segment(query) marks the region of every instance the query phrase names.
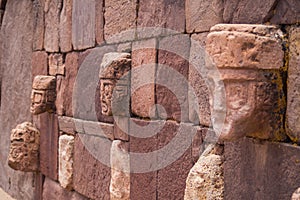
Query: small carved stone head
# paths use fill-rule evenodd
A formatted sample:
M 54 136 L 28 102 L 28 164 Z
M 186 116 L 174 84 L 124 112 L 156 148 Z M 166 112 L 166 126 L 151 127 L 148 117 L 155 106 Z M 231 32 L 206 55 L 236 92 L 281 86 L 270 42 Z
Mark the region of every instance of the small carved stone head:
M 11 142 L 9 156 L 8 161 L 8 165 L 13 169 L 22 171 L 27 172 L 33 172 L 38 170 L 39 152 L 40 136 L 40 132 L 36 129 L 32 123 L 28 122 L 24 122 L 24 123 L 17 125 L 17 127 L 11 131 L 11 139 L 10 137 Z
M 56 89 L 56 81 L 55 77 L 51 76 L 36 76 L 33 82 L 31 97 L 31 107 L 30 109 L 31 113 L 35 115 L 40 114 L 44 112 L 53 112 L 55 109 Z

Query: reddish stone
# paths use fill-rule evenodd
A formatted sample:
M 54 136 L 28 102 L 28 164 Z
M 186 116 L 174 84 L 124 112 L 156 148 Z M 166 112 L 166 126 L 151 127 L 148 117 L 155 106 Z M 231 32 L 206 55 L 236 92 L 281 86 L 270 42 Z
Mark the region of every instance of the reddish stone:
M 275 9 L 271 11 L 274 13 L 270 21 L 273 24 L 294 24 L 299 23 L 300 19 L 300 2 L 297 0 L 279 0 Z
M 191 135 L 186 137 L 183 134 L 191 134 L 191 131 L 186 131 L 192 128 L 191 124 L 187 125 L 181 124 L 179 125 L 173 122 L 169 122 L 165 124 L 163 129 L 158 136 L 158 148 L 161 149 L 166 148 L 166 145 L 170 144 L 171 141 L 174 140 L 177 134 L 181 134 L 181 141 L 174 141 L 175 143 L 166 154 L 158 154 L 158 163 L 160 163 L 167 160 L 168 165 L 158 171 L 157 195 L 157 199 L 183 199 L 186 184 L 186 180 L 189 172 L 193 165 L 192 154 L 190 144 L 191 146 Z M 187 147 L 183 154 L 180 157 L 179 155 L 178 149 Z
M 129 121 L 130 119 L 126 117 L 122 117 L 116 116 L 114 118 L 114 138 L 120 140 L 125 141 L 129 141 L 129 134 L 128 136 L 129 130 Z
M 58 54 L 57 53 L 53 54 L 50 54 L 49 57 L 49 75 L 55 76 L 58 75 L 65 75 L 65 62 L 62 54 Z
M 300 47 L 299 43 L 300 37 L 300 28 L 291 28 L 289 35 L 290 35 L 289 40 L 289 54 L 290 52 L 289 59 L 288 75 L 287 98 L 287 119 L 286 123 L 287 133 L 292 141 L 300 143 L 300 124 L 299 126 L 300 120 L 299 115 L 300 109 L 299 104 L 300 106 L 300 101 L 299 88 L 300 82 L 299 78 L 300 72 L 299 73 L 300 65 L 300 56 L 299 58 L 300 51 Z
M 299 146 L 281 143 L 276 143 L 246 138 L 244 138 L 236 142 L 231 142 L 225 143 L 225 157 L 224 170 L 225 192 L 225 199 L 291 199 L 292 194 L 300 186 L 300 179 L 299 175 L 300 171 L 300 150 Z
M 96 15 L 95 10 L 95 5 L 96 7 L 95 1 L 73 0 L 72 21 L 72 40 L 73 48 L 76 50 L 80 50 L 88 48 L 95 46 L 95 19 Z
M 58 180 L 58 140 L 59 136 L 58 123 L 57 115 L 48 113 L 47 112 L 39 115 L 34 119 L 34 121 L 41 134 L 40 137 L 40 169 L 41 173 L 50 178 L 54 180 Z
M 164 38 L 159 42 L 158 62 L 159 64 L 157 71 L 156 78 L 156 92 L 157 104 L 163 106 L 167 113 L 167 119 L 173 119 L 177 121 L 188 121 L 188 73 L 189 63 L 188 61 L 189 57 L 190 43 L 189 38 L 185 35 L 181 35 L 179 36 L 172 36 Z M 159 117 L 163 117 L 159 111 L 158 113 Z
M 42 50 L 44 46 L 44 42 L 45 26 L 45 16 L 44 12 L 45 0 L 36 0 L 35 2 L 34 0 L 33 13 L 34 11 L 33 17 L 34 15 L 34 29 L 33 38 L 34 36 L 33 45 L 33 50 Z M 3 2 L 5 2 L 4 0 Z
M 209 30 L 213 25 L 224 22 L 223 21 L 223 12 L 224 6 L 222 1 L 216 0 L 209 1 L 203 0 L 187 0 L 185 4 L 186 8 L 186 29 L 188 33 L 199 32 L 209 31 Z
M 134 30 L 136 26 L 136 19 L 137 1 L 135 0 L 106 0 L 105 3 L 105 11 L 104 16 L 105 20 L 104 31 L 104 36 L 105 40 L 109 43 L 116 42 L 121 42 L 134 39 L 135 34 Z M 117 15 L 116 13 L 117 10 Z M 130 31 L 128 32 L 125 31 Z
M 57 114 L 60 115 L 64 115 L 72 117 L 73 116 L 72 105 L 72 101 L 73 89 L 79 67 L 79 57 L 78 53 L 74 52 L 67 54 L 65 62 L 65 77 L 57 77 L 57 90 L 56 88 L 57 94 L 56 104 Z
M 58 116 L 59 127 L 59 131 L 67 134 L 74 135 L 75 135 L 75 131 L 76 129 L 74 121 L 74 119 L 70 117 L 60 116 Z
M 198 160 L 200 156 L 204 149 L 203 138 L 203 134 L 207 132 L 207 129 L 205 128 L 195 127 L 197 130 L 192 141 L 192 155 L 193 163 L 195 164 Z
M 44 43 L 44 47 L 47 52 L 58 52 L 59 50 L 59 25 L 60 11 L 62 8 L 62 0 L 56 0 L 52 1 L 45 1 L 44 11 L 45 13 L 45 28 Z
M 246 24 L 258 24 L 265 23 L 269 19 L 270 15 L 273 11 L 272 9 L 273 9 L 277 2 L 276 0 L 268 0 L 264 1 L 256 0 L 252 1 L 242 0 L 227 0 L 224 4 L 224 22 L 227 23 L 241 24 L 245 23 Z
M 111 169 L 107 166 L 102 163 L 102 159 L 106 159 L 109 165 L 111 142 L 109 144 L 109 140 L 98 137 L 77 134 L 75 138 L 74 153 L 74 174 L 73 181 L 75 190 L 83 195 L 93 199 L 99 199 L 110 200 L 110 195 L 109 188 L 111 177 Z M 101 157 L 105 155 L 107 157 Z
M 67 200 L 86 200 L 89 199 L 85 197 L 77 193 L 78 192 L 70 191 L 66 190 L 60 186 L 57 182 L 50 180 L 52 179 L 46 178 L 44 182 L 43 191 L 43 196 L 42 194 L 43 199 L 48 200 L 52 199 Z
M 137 24 L 138 28 L 141 28 L 138 33 L 139 38 L 149 37 L 162 34 L 165 34 L 169 31 L 165 30 L 161 30 L 157 31 L 152 29 L 143 31 L 142 27 L 153 27 L 170 29 L 177 32 L 184 32 L 185 28 L 185 8 L 184 1 L 180 0 L 174 0 L 170 1 L 162 0 L 151 1 L 147 0 L 140 0 L 139 3 Z
M 150 112 L 155 104 L 155 68 L 157 56 L 156 57 L 157 52 L 156 47 L 156 39 L 150 39 L 150 40 L 134 42 L 133 44 L 132 59 L 131 84 L 131 93 L 132 91 L 131 100 L 131 105 L 132 113 L 137 116 L 145 118 L 148 117 L 153 117 Z M 152 110 L 152 113 L 155 115 L 155 110 Z
M 31 66 L 32 74 L 32 78 L 33 80 L 35 76 L 40 75 L 46 75 L 48 74 L 47 69 L 48 71 L 48 56 L 46 52 L 44 51 L 35 51 L 37 52 L 33 52 L 31 58 Z
M 96 16 L 95 23 L 96 21 L 95 29 L 96 43 L 98 44 L 102 44 L 104 41 L 104 22 L 103 5 L 104 1 L 102 0 L 95 0 L 95 12 Z
M 100 80 L 99 80 L 95 94 L 95 108 L 97 116 L 98 121 L 109 123 L 113 123 L 113 120 L 114 122 L 113 116 L 109 116 L 102 114 L 102 108 L 100 98 Z
M 61 52 L 68 52 L 72 50 L 72 0 L 63 0 L 62 4 L 63 6 L 61 11 L 60 12 L 59 34 L 59 44 Z

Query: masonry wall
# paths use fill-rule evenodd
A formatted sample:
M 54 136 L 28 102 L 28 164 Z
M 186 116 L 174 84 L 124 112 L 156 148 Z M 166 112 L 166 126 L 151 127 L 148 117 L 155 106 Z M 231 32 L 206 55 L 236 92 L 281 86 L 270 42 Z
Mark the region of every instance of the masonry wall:
M 271 199 L 279 196 L 287 200 L 300 185 L 299 172 L 300 152 L 299 148 L 298 105 L 300 101 L 298 93 L 299 53 L 299 40 L 300 2 L 296 0 L 240 1 L 200 0 L 94 0 L 89 1 L 79 0 L 0 0 L 2 21 L 1 28 L 1 99 L 0 116 L 1 120 L 0 187 L 17 199 L 184 199 L 188 174 L 197 161 L 203 148 L 203 142 L 208 135 L 213 135 L 209 100 L 210 96 L 208 86 L 201 74 L 192 63 L 204 63 L 206 39 L 211 27 L 219 23 L 240 24 L 268 24 L 277 25 L 284 34 L 282 40 L 283 64 L 280 68 L 283 95 L 286 102 L 280 121 L 284 138 L 274 143 L 274 138 L 244 137 L 236 141 L 219 142 L 224 162 L 224 172 L 225 192 L 220 195 L 226 199 Z M 105 91 L 101 89 L 101 80 L 109 78 L 98 76 L 104 55 L 112 52 L 129 53 L 131 61 L 130 73 L 125 82 L 128 90 L 121 89 L 120 96 L 128 96 L 127 112 L 104 115 L 101 97 Z M 10 140 L 10 131 L 23 121 L 31 121 L 41 132 L 39 172 L 33 173 L 18 172 L 9 168 L 7 162 Z M 54 76 L 56 80 L 56 91 L 55 112 L 45 112 L 36 116 L 30 113 L 32 81 L 36 75 Z M 155 153 L 148 157 L 149 153 L 163 148 L 173 140 L 181 132 L 189 144 L 186 148 L 180 140 L 174 144 L 172 150 L 183 149 L 181 153 L 169 151 L 165 154 Z M 194 88 L 199 108 L 195 109 L 190 102 L 188 87 Z M 149 125 L 161 128 L 150 137 L 144 138 L 140 137 Z M 168 67 L 186 82 L 180 82 L 160 67 L 161 64 Z M 142 153 L 144 159 L 133 159 L 132 152 Z M 165 166 L 159 166 L 164 160 L 171 161 Z M 153 161 L 153 165 L 147 165 L 147 159 Z M 267 159 L 261 162 L 261 154 Z M 129 171 L 119 169 L 129 167 Z M 140 88 L 132 90 L 140 84 Z

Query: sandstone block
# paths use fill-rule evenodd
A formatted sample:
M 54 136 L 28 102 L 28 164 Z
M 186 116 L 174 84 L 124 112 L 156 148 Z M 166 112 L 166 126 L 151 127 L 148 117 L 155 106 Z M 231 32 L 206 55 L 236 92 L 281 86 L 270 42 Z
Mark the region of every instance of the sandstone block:
M 206 38 L 208 33 L 202 33 L 198 34 L 192 34 L 191 45 L 189 63 L 189 98 L 188 96 L 189 104 L 189 120 L 195 124 L 199 124 L 206 126 L 211 126 L 211 114 L 209 101 L 210 93 L 208 85 L 209 83 L 207 75 L 207 71 L 205 63 L 205 58 L 206 54 L 205 49 Z
M 222 1 L 215 0 L 211 1 L 201 0 L 187 0 L 185 4 L 186 10 L 185 8 L 186 18 L 186 29 L 188 33 L 197 32 L 202 32 L 209 31 L 210 28 L 216 24 L 224 22 L 223 21 L 223 14 L 224 6 Z
M 48 75 L 48 56 L 46 52 L 44 51 L 35 51 L 37 52 L 33 52 L 31 58 L 31 70 L 32 76 L 33 78 L 38 75 Z
M 105 20 L 104 31 L 104 36 L 105 40 L 109 43 L 123 42 L 126 41 L 133 40 L 135 36 L 136 18 L 137 1 L 135 0 L 106 0 L 105 3 L 105 9 L 104 16 Z M 118 14 L 115 14 L 117 10 Z
M 274 24 L 292 24 L 299 23 L 300 19 L 300 2 L 296 0 L 280 0 L 275 8 L 275 13 L 270 20 L 271 23 Z
M 38 170 L 39 162 L 39 154 L 40 136 L 40 132 L 29 122 L 25 122 L 21 124 L 11 131 L 11 135 L 10 140 L 11 140 L 10 149 L 8 160 L 8 165 L 13 169 L 22 171 L 27 172 L 34 172 Z
M 156 39 L 149 39 L 151 40 L 139 41 L 133 43 L 132 60 L 131 83 L 131 109 L 133 114 L 137 116 L 145 118 L 149 117 L 153 117 L 155 114 L 155 77 L 157 53 L 156 46 Z
M 299 87 L 300 81 L 298 77 L 299 75 L 299 70 L 300 60 L 299 56 L 300 50 L 300 46 L 299 42 L 300 38 L 299 33 L 300 35 L 300 28 L 292 28 L 290 32 L 289 45 L 290 54 L 289 59 L 288 77 L 287 100 L 287 120 L 286 124 L 287 128 L 287 133 L 291 139 L 295 142 L 299 143 L 300 141 L 300 128 L 299 124 L 300 120 L 298 116 L 299 112 L 300 112 L 299 107 L 300 102 Z
M 41 134 L 40 139 L 40 170 L 42 174 L 52 179 L 53 180 L 57 180 L 58 178 L 58 147 L 59 137 L 58 122 L 57 115 L 48 113 L 42 113 L 36 117 L 35 122 L 37 127 L 40 131 Z
M 229 23 L 240 24 L 244 23 L 251 24 L 259 24 L 267 22 L 269 15 L 274 11 L 272 10 L 276 4 L 276 0 L 258 1 L 252 1 L 250 2 L 246 0 L 227 0 L 229 1 L 225 1 L 224 6 L 224 15 L 223 13 L 225 23 Z
M 111 166 L 111 171 L 110 192 L 110 199 L 113 200 L 129 200 L 130 198 L 130 165 L 129 148 L 129 144 L 123 142 L 119 140 L 114 140 L 112 143 L 110 158 Z
M 207 60 L 211 59 L 212 63 L 208 62 L 207 66 L 209 69 L 208 76 L 212 80 L 214 85 L 211 89 L 213 96 L 212 102 L 220 100 L 226 100 L 222 103 L 213 104 L 212 110 L 216 113 L 213 117 L 215 122 L 214 127 L 218 127 L 221 135 L 221 139 L 232 140 L 240 138 L 246 135 L 262 139 L 270 139 L 280 141 L 285 140 L 286 136 L 283 130 L 282 119 L 285 105 L 284 94 L 282 86 L 282 78 L 280 74 L 280 70 L 283 66 L 283 53 L 280 39 L 275 35 L 279 32 L 273 26 L 251 25 L 216 25 L 208 36 L 206 45 L 206 49 L 209 54 Z M 226 99 L 217 95 L 219 90 L 223 90 L 221 96 L 226 94 Z M 219 76 L 213 73 L 218 70 Z M 235 72 L 238 68 L 239 73 Z
M 60 15 L 60 11 L 62 8 L 62 0 L 55 0 L 53 1 L 45 1 L 44 11 L 45 13 L 45 28 L 44 43 L 44 47 L 47 52 L 58 52 L 59 50 L 59 25 Z
M 137 21 L 138 31 L 137 36 L 140 38 L 147 38 L 160 35 L 168 34 L 170 31 L 183 33 L 185 29 L 185 8 L 184 1 L 176 0 L 172 1 L 168 1 L 160 0 L 154 1 L 140 0 L 138 10 L 138 17 Z M 152 27 L 148 30 L 147 27 Z M 168 30 L 161 30 L 163 29 L 170 29 Z
M 44 182 L 43 191 L 43 196 L 42 194 L 43 199 L 51 199 L 70 200 L 86 200 L 89 199 L 85 197 L 76 192 L 72 191 L 65 190 L 65 189 L 61 187 L 58 183 L 48 178 L 46 178 Z
M 190 43 L 189 37 L 186 35 L 182 35 L 178 36 L 172 36 L 163 38 L 159 42 L 158 63 L 159 63 L 156 75 L 156 95 L 157 103 L 165 109 L 167 114 L 167 119 L 173 119 L 177 121 L 188 121 L 188 71 L 189 65 L 188 61 L 189 57 Z M 164 112 L 158 112 L 158 116 L 163 119 Z
M 88 48 L 95 46 L 95 16 L 96 18 L 95 7 L 96 5 L 95 0 L 89 1 L 87 2 L 83 0 L 73 0 L 72 17 L 72 40 L 73 48 L 76 50 L 80 50 Z
M 113 135 L 115 139 L 121 140 L 124 141 L 129 141 L 129 133 L 130 129 L 129 127 L 130 121 L 131 119 L 127 117 L 123 117 L 115 116 L 114 119 L 114 135 Z
M 96 26 L 95 24 L 95 29 L 96 43 L 98 44 L 102 44 L 104 41 L 104 13 L 103 2 L 105 1 L 100 0 L 96 0 L 95 3 L 95 18 L 96 16 L 95 20 Z
M 55 102 L 58 116 L 59 115 L 65 115 L 71 117 L 73 116 L 72 106 L 73 102 L 72 95 L 73 97 L 73 90 L 75 82 L 79 68 L 79 61 L 80 57 L 77 52 L 67 53 L 64 67 L 65 65 L 65 75 L 64 77 L 58 76 L 57 79 L 57 84 L 56 88 L 57 96 L 56 102 Z
M 62 54 L 50 54 L 49 57 L 49 75 L 55 76 L 58 75 L 65 75 L 65 65 L 64 61 L 63 56 Z
M 107 165 L 103 164 L 103 159 L 107 159 L 108 165 L 110 162 L 110 154 L 111 144 L 108 140 L 103 138 L 86 135 L 77 134 L 75 138 L 74 151 L 74 166 L 73 164 L 74 174 L 73 181 L 74 185 L 74 189 L 78 192 L 89 198 L 94 199 L 110 199 L 110 194 L 109 189 L 111 177 L 111 170 Z
M 31 105 L 30 109 L 31 113 L 35 115 L 40 114 L 44 112 L 53 112 L 55 109 L 55 104 L 56 94 L 55 89 L 56 81 L 55 77 L 49 76 L 36 76 L 34 79 L 32 87 L 31 100 Z
M 59 148 L 58 152 L 59 162 L 59 166 L 58 179 L 60 183 L 61 186 L 66 189 L 71 190 L 73 187 L 73 168 L 74 140 L 74 136 L 65 135 L 61 135 L 59 138 Z
M 300 186 L 300 178 L 298 175 L 300 171 L 300 162 L 299 164 L 300 156 L 300 147 L 284 143 L 262 142 L 263 141 L 248 138 L 244 138 L 235 142 L 225 142 L 225 151 L 224 174 L 225 190 L 224 195 L 225 199 L 290 199 L 295 190 Z
M 70 135 L 75 135 L 76 128 L 75 125 L 74 119 L 70 117 L 60 116 L 58 116 L 59 127 L 59 131 Z
M 33 5 L 34 19 L 34 29 L 33 38 L 34 36 L 33 45 L 33 50 L 42 50 L 44 46 L 44 42 L 45 26 L 45 16 L 44 12 L 45 0 L 35 0 Z
M 61 52 L 68 52 L 72 50 L 72 4 L 73 0 L 63 0 L 62 9 L 60 12 L 59 30 L 59 45 Z
M 130 42 L 127 42 L 119 44 L 117 48 L 117 52 L 128 53 L 130 53 L 132 50 L 132 43 Z

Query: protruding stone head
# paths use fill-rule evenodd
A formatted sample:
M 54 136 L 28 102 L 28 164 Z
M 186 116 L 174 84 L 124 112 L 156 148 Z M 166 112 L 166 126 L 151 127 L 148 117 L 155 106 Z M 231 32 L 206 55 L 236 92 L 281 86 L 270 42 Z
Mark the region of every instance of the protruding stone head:
M 17 125 L 17 127 L 11 131 L 11 139 L 10 137 L 11 142 L 9 156 L 8 161 L 8 165 L 13 169 L 22 171 L 27 172 L 33 172 L 38 170 L 39 153 L 40 137 L 40 132 L 36 129 L 32 123 L 28 122 L 24 122 L 24 123 Z
M 32 88 L 31 99 L 31 107 L 30 109 L 31 113 L 36 115 L 45 112 L 53 112 L 55 109 L 56 89 L 56 81 L 55 77 L 51 76 L 36 76 L 34 79 Z

